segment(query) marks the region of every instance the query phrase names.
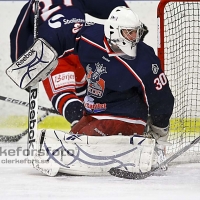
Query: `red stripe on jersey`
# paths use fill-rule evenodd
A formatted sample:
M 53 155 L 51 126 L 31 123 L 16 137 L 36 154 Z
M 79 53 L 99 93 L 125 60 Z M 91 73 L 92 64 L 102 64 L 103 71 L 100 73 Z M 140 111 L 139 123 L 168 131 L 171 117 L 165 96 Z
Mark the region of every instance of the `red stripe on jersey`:
M 59 98 L 59 102 L 57 102 L 57 109 L 60 114 L 63 114 L 63 108 L 66 103 L 71 99 L 77 99 L 78 102 L 79 100 L 75 94 L 67 94 L 64 96 L 60 99 Z

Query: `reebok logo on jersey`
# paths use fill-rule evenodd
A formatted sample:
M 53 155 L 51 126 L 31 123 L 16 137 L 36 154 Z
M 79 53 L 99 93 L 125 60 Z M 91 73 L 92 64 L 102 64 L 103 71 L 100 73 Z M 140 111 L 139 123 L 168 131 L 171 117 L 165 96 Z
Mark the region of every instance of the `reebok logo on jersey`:
M 35 54 L 35 50 L 31 49 L 30 48 L 30 52 L 29 50 L 28 53 L 23 56 L 22 59 L 19 60 L 16 64 L 18 67 L 24 63 L 29 57 L 33 55 L 34 52 Z
M 103 56 L 102 59 L 107 60 L 105 61 L 109 62 L 111 61 L 107 58 Z

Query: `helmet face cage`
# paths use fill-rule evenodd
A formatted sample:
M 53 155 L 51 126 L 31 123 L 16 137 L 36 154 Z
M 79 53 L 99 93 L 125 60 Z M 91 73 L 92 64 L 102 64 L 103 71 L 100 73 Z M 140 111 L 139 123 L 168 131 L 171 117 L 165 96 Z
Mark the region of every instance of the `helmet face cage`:
M 128 27 L 129 28 L 125 27 L 119 27 L 119 34 L 121 38 L 124 38 L 122 39 L 126 41 L 126 42 L 131 44 L 131 46 L 135 46 L 139 41 L 141 37 L 143 34 L 143 28 L 142 23 L 140 26 L 132 28 Z M 131 34 L 134 32 L 136 34 Z

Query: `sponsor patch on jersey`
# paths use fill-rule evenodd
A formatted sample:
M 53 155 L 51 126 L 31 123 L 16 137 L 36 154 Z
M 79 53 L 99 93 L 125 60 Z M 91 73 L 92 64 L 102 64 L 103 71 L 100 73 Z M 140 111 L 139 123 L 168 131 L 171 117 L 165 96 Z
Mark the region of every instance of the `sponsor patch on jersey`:
M 55 28 L 55 29 L 59 28 L 63 25 L 72 24 L 80 24 L 78 25 L 82 24 L 82 27 L 84 22 L 85 24 L 85 20 L 84 19 L 76 18 L 66 19 L 64 15 L 60 14 L 56 14 L 58 15 L 55 15 L 48 20 L 48 24 L 51 28 Z
M 57 74 L 53 76 L 52 77 L 55 88 L 57 88 L 68 85 L 75 85 L 75 76 L 74 72 L 62 72 L 64 73 Z
M 90 96 L 85 96 L 84 101 L 84 105 L 86 110 L 91 113 L 96 113 L 104 111 L 108 108 L 107 107 L 106 103 L 94 103 L 94 99 Z

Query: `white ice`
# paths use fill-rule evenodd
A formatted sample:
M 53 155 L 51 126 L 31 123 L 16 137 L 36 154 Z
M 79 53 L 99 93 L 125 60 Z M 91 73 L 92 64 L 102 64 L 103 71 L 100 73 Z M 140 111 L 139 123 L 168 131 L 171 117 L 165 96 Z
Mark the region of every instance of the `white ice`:
M 0 168 L 1 185 L 0 188 L 0 199 L 5 200 L 20 200 L 24 199 L 29 200 L 37 200 L 41 199 L 44 200 L 55 199 L 59 200 L 63 199 L 72 200 L 98 200 L 102 199 L 106 200 L 110 199 L 117 200 L 132 200 L 130 199 L 146 200 L 150 199 L 155 200 L 200 200 L 200 175 L 199 164 L 188 164 L 174 167 L 171 167 L 164 176 L 152 177 L 142 180 L 127 180 L 114 177 L 84 177 L 70 176 L 48 177 L 42 175 L 30 167 L 16 167 Z

